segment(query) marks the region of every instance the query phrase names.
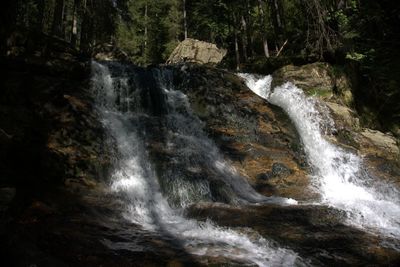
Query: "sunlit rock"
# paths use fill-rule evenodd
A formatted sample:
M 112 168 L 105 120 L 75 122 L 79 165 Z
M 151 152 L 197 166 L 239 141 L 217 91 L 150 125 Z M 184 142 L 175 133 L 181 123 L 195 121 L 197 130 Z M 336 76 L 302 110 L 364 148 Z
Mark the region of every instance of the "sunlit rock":
M 340 70 L 338 70 L 329 64 L 324 62 L 318 62 L 301 66 L 288 65 L 279 69 L 273 73 L 272 88 L 280 85 L 286 82 L 290 82 L 294 84 L 298 87 L 304 90 L 306 94 L 319 97 L 319 98 L 332 101 L 335 100 L 341 102 L 350 107 L 353 103 L 353 98 L 350 81 L 344 73 Z
M 189 62 L 203 64 L 216 64 L 220 63 L 228 51 L 224 49 L 220 49 L 214 44 L 189 38 L 180 43 L 171 54 L 167 61 L 169 64 L 185 62 Z

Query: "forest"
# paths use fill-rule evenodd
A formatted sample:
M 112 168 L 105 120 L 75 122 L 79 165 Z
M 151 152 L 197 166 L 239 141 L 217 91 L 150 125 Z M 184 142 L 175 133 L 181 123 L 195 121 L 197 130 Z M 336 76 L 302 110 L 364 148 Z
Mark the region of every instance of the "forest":
M 240 0 L 102 0 L 29 0 L 27 1 L 7 1 L 3 3 L 2 12 L 1 48 L 3 55 L 7 49 L 7 36 L 17 28 L 54 37 L 65 42 L 84 55 L 89 55 L 107 45 L 121 50 L 137 65 L 164 63 L 178 43 L 188 37 L 214 43 L 221 47 L 228 49 L 228 54 L 222 65 L 228 68 L 262 72 L 270 72 L 286 64 L 303 64 L 308 62 L 325 61 L 343 67 L 350 67 L 352 73 L 356 73 L 358 86 L 368 88 L 361 96 L 373 110 L 364 112 L 378 119 L 384 129 L 392 129 L 400 117 L 399 94 L 400 61 L 399 6 L 397 1 L 391 0 Z
M 317 59 L 339 60 L 347 57 L 358 60 L 366 57 L 375 58 L 380 49 L 393 50 L 398 40 L 396 28 L 398 21 L 398 6 L 396 1 L 324 0 L 305 1 L 301 0 L 255 0 L 235 1 L 213 0 L 198 1 L 194 0 L 165 0 L 161 1 L 149 0 L 32 0 L 28 1 L 6 1 L 3 18 L 4 22 L 3 31 L 9 31 L 16 26 L 58 37 L 81 51 L 89 52 L 100 44 L 112 44 L 124 50 L 138 64 L 142 65 L 163 62 L 178 42 L 188 37 L 215 43 L 230 50 L 230 60 L 237 64 L 250 62 L 259 56 L 274 57 L 281 55 L 292 56 L 300 56 Z

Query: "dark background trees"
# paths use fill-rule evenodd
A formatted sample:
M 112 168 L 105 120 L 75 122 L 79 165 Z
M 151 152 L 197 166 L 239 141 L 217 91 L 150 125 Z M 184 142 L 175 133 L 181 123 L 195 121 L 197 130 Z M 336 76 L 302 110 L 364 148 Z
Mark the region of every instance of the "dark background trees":
M 163 63 L 177 44 L 187 37 L 215 43 L 219 46 L 228 49 L 228 54 L 223 63 L 224 67 L 269 72 L 283 64 L 307 62 L 321 60 L 346 66 L 351 65 L 358 78 L 357 84 L 368 89 L 359 90 L 359 99 L 363 99 L 372 104 L 375 115 L 385 120 L 400 120 L 400 106 L 397 102 L 400 98 L 400 47 L 399 22 L 400 6 L 397 0 L 202 0 L 6 0 L 1 3 L 0 55 L 12 54 L 10 48 L 14 42 L 12 33 L 18 29 L 36 36 L 57 39 L 84 55 L 90 56 L 97 47 L 107 44 L 124 50 L 133 62 L 140 65 Z
M 374 1 L 370 0 L 230 0 L 62 0 L 22 0 L 10 1 L 2 2 L 2 41 L 16 27 L 39 32 L 58 38 L 85 52 L 90 52 L 97 45 L 106 43 L 115 45 L 125 50 L 139 64 L 159 63 L 164 61 L 178 42 L 188 37 L 211 42 L 229 49 L 228 59 L 233 65 L 251 63 L 257 58 L 284 56 L 300 56 L 322 60 L 339 60 L 347 57 L 359 60 L 363 56 L 369 56 L 368 51 L 379 46 L 391 49 L 399 38 L 396 32 L 399 21 L 399 5 L 393 0 Z

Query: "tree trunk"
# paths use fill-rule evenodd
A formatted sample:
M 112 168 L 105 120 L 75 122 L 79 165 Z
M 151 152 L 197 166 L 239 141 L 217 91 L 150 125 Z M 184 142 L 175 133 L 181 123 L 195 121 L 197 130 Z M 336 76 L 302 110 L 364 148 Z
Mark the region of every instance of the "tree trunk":
M 0 55 L 3 55 L 7 53 L 7 39 L 8 39 L 16 24 L 18 2 L 14 0 L 6 0 L 4 4 L 4 2 L 2 2 L 2 7 L 0 10 L 0 22 L 2 26 L 0 28 Z
M 235 47 L 236 65 L 236 70 L 240 70 L 240 56 L 238 40 L 237 20 L 236 15 L 234 12 L 233 15 L 234 27 L 233 25 L 234 33 L 234 43 Z
M 45 4 L 46 6 L 45 0 L 39 0 L 38 3 L 37 7 L 38 9 L 38 16 L 39 16 L 37 20 L 37 28 L 39 31 L 43 31 L 44 27 L 45 9 Z
M 326 9 L 326 6 L 322 5 L 320 1 L 316 0 L 309 0 L 307 1 L 303 1 L 305 10 L 309 15 L 307 18 L 307 22 L 309 26 L 307 32 L 308 36 L 306 44 L 310 50 L 314 52 L 318 52 L 320 58 L 322 59 L 324 52 L 328 51 L 332 53 L 336 40 L 337 36 L 335 32 L 330 28 L 326 20 L 328 12 Z
M 276 22 L 277 27 L 280 31 L 283 27 L 283 25 L 281 15 L 281 8 L 279 4 L 278 5 L 278 0 L 272 0 L 273 2 L 273 6 L 272 10 L 273 10 L 275 17 L 274 15 Z
M 247 38 L 247 24 L 245 19 L 243 15 L 241 17 L 241 22 L 243 31 L 242 36 L 242 44 L 243 56 L 246 63 L 248 59 L 247 50 L 248 41 Z
M 143 52 L 144 62 L 147 63 L 147 51 L 148 33 L 148 5 L 147 0 L 145 4 L 144 22 L 144 48 Z
M 187 21 L 187 17 L 186 4 L 186 0 L 183 0 L 183 14 L 184 30 L 184 39 L 187 39 L 188 37 Z
M 277 0 L 270 0 L 271 11 L 271 15 L 273 23 L 275 33 L 276 37 L 275 39 L 279 42 L 277 43 L 281 43 L 283 38 L 283 31 L 284 29 L 282 15 L 282 9 L 281 2 Z
M 80 48 L 84 53 L 90 53 L 91 47 L 91 43 L 93 35 L 93 20 L 91 12 L 92 12 L 93 6 L 93 0 L 83 0 L 82 10 L 82 22 Z
M 73 47 L 76 47 L 77 42 L 78 24 L 78 8 L 79 10 L 81 0 L 74 0 L 73 10 L 72 17 L 73 15 L 71 26 L 71 43 Z
M 63 28 L 64 9 L 65 5 L 64 4 L 64 0 L 56 0 L 56 2 L 54 12 L 52 28 L 52 35 L 59 36 L 57 37 L 62 37 L 62 33 L 63 31 L 62 26 Z
M 255 56 L 254 45 L 254 37 L 252 24 L 253 24 L 252 20 L 252 16 L 251 11 L 252 7 L 249 0 L 247 0 L 246 3 L 246 20 L 248 25 L 247 26 L 247 37 L 248 45 L 247 43 L 249 55 L 247 56 L 252 57 L 254 54 Z
M 269 50 L 268 42 L 267 40 L 265 26 L 265 16 L 262 4 L 262 0 L 258 0 L 259 3 L 259 7 L 261 19 L 262 36 L 263 38 L 263 48 L 265 56 L 268 58 L 270 57 Z

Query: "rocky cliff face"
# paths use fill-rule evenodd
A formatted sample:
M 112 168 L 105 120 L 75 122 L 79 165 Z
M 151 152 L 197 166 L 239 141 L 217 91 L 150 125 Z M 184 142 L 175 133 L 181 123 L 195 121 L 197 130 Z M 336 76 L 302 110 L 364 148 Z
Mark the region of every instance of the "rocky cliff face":
M 191 65 L 183 65 L 176 78 L 178 87 L 187 95 L 194 111 L 205 124 L 204 128 L 234 166 L 259 192 L 268 195 L 291 197 L 306 203 L 313 202 L 319 198 L 318 194 L 311 189 L 310 171 L 301 143 L 294 127 L 286 115 L 278 108 L 271 105 L 250 91 L 236 75 L 225 71 Z M 326 207 L 315 208 L 311 206 L 254 208 L 250 207 L 243 209 L 220 205 L 199 204 L 192 206 L 189 212 L 192 216 L 202 219 L 211 218 L 221 224 L 233 227 L 237 227 L 250 225 L 259 231 L 295 247 L 304 255 L 309 255 L 315 265 L 344 265 L 349 266 L 369 263 L 363 261 L 367 258 L 374 262 L 381 262 L 384 257 L 391 257 L 394 263 L 400 260 L 398 253 L 387 248 L 382 248 L 378 238 L 343 225 L 344 212 Z M 331 134 L 332 141 L 346 150 L 352 151 L 364 158 L 369 172 L 399 189 L 398 147 L 393 136 L 368 129 L 363 129 L 360 125 L 355 111 L 344 104 L 341 94 L 335 91 L 335 84 L 330 73 L 321 71 L 316 74 L 299 75 L 297 79 L 310 86 L 304 90 L 312 88 L 318 92 L 320 83 L 327 86 L 321 90 L 330 92 L 329 96 L 325 94 L 320 95 L 321 107 L 327 108 L 334 120 L 337 130 Z M 334 247 L 339 244 L 348 252 L 345 256 Z M 355 240 L 358 245 L 357 249 L 352 245 L 346 246 Z M 314 251 L 318 248 L 325 252 L 319 253 Z M 315 65 L 304 67 L 313 69 Z M 237 218 L 231 214 L 240 214 Z M 374 251 L 366 255 L 365 251 Z
M 10 60 L 7 64 L 7 74 L 2 80 L 2 87 L 0 108 L 1 116 L 0 123 L 3 150 L 1 183 L 30 191 L 32 185 L 38 190 L 48 185 L 79 184 L 90 186 L 94 180 L 99 180 L 99 176 L 104 176 L 103 170 L 110 164 L 107 149 L 103 143 L 103 130 L 93 107 L 91 93 L 88 88 L 89 82 L 88 78 L 89 70 L 87 64 L 79 61 L 71 61 L 55 62 L 50 60 L 46 62 L 20 62 L 16 60 Z
M 76 244 L 85 242 L 82 233 L 79 229 L 83 225 L 72 223 L 74 217 L 84 221 L 84 213 L 88 214 L 96 206 L 95 201 L 90 204 L 83 197 L 95 199 L 96 192 L 101 191 L 102 185 L 108 178 L 108 172 L 112 164 L 110 156 L 113 147 L 106 143 L 104 137 L 104 129 L 93 106 L 93 100 L 89 85 L 90 79 L 90 70 L 88 62 L 80 61 L 71 54 L 69 60 L 58 57 L 3 58 L 1 62 L 3 73 L 1 81 L 0 106 L 0 229 L 2 264 L 9 266 L 25 266 L 35 264 L 39 266 L 64 266 L 63 260 L 50 251 L 67 251 L 66 244 Z M 73 264 L 70 257 L 69 264 Z
M 398 184 L 397 178 L 400 174 L 394 170 L 398 170 L 400 157 L 398 139 L 390 132 L 384 133 L 378 130 L 365 128 L 360 121 L 360 117 L 355 109 L 355 101 L 353 98 L 351 81 L 342 71 L 336 70 L 330 65 L 326 63 L 314 63 L 298 67 L 290 65 L 277 70 L 273 75 L 273 86 L 279 85 L 285 81 L 291 81 L 307 93 L 316 97 L 325 105 L 329 108 L 331 115 L 335 122 L 336 131 L 333 136 L 335 142 L 350 149 L 357 150 L 359 154 L 363 156 L 367 162 L 367 166 L 372 166 L 368 169 L 377 175 L 382 175 L 387 177 L 391 176 L 390 180 Z
M 147 232 L 121 218 L 122 208 L 118 200 L 109 193 L 106 186 L 112 161 L 113 144 L 106 141 L 104 128 L 99 120 L 90 90 L 88 62 L 51 60 L 22 62 L 15 59 L 1 62 L 7 70 L 1 86 L 4 90 L 0 92 L 0 211 L 0 237 L 3 242 L 0 249 L 8 255 L 5 259 L 22 266 L 34 264 L 41 266 L 149 266 L 166 266 L 197 265 L 197 259 L 187 254 L 179 244 L 170 238 Z M 199 65 L 183 64 L 163 67 L 172 71 L 174 86 L 186 94 L 195 115 L 201 120 L 204 130 L 222 152 L 226 160 L 262 194 L 295 198 L 300 201 L 314 201 L 319 197 L 310 187 L 309 168 L 296 130 L 282 110 L 269 104 L 249 90 L 241 79 L 229 72 Z M 390 266 L 400 262 L 400 255 L 389 247 L 381 247 L 381 238 L 341 224 L 342 212 L 329 208 L 304 205 L 295 207 L 265 206 L 233 207 L 222 205 L 207 205 L 198 204 L 187 209 L 188 216 L 204 220 L 209 217 L 222 225 L 233 227 L 252 227 L 264 235 L 295 249 L 301 256 L 308 257 L 313 264 L 348 266 L 385 263 Z M 296 70 L 280 71 L 277 75 L 289 75 L 301 85 L 307 84 L 311 94 L 318 95 L 319 87 L 323 87 L 321 97 L 333 114 L 337 127 L 332 139 L 341 146 L 364 156 L 371 172 L 392 182 L 393 186 L 399 186 L 400 169 L 398 163 L 399 151 L 393 136 L 368 129 L 361 129 L 356 114 L 336 90 L 340 86 L 326 69 L 330 67 L 323 64 L 308 66 L 307 74 L 303 75 Z M 147 118 L 143 123 L 155 131 L 146 144 L 151 155 L 159 164 L 159 171 L 171 162 L 162 133 L 162 124 Z M 150 105 L 158 105 L 153 115 L 159 119 L 165 111 L 160 102 L 162 98 L 159 93 L 153 91 L 148 96 Z M 151 85 L 147 76 L 152 69 L 140 70 L 144 81 Z M 195 180 L 199 170 L 188 169 Z
M 205 130 L 241 174 L 246 177 L 255 188 L 267 195 L 276 195 L 295 198 L 300 200 L 309 198 L 312 194 L 307 188 L 308 183 L 307 166 L 297 134 L 288 117 L 279 109 L 272 106 L 249 90 L 241 79 L 230 72 L 192 65 L 184 65 L 184 71 L 179 73 L 177 78 L 178 86 L 189 97 L 194 113 L 205 122 Z
M 313 95 L 325 100 L 338 102 L 347 106 L 354 106 L 354 101 L 352 92 L 351 81 L 342 70 L 332 67 L 329 63 L 317 62 L 316 63 L 308 64 L 300 66 L 288 65 L 276 70 L 273 74 L 272 88 L 286 82 L 291 82 L 305 91 L 309 95 Z

